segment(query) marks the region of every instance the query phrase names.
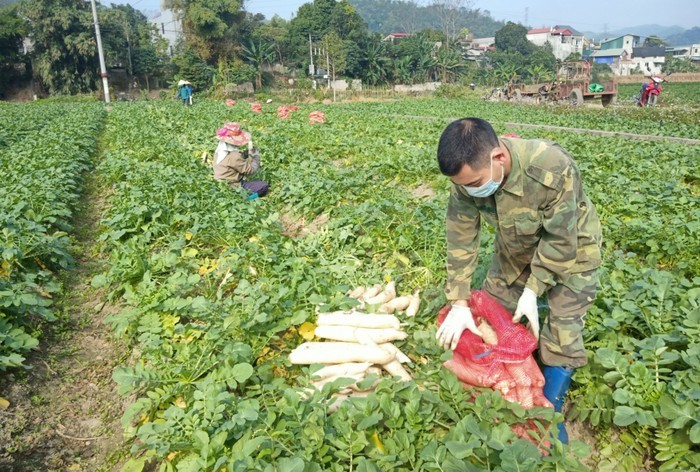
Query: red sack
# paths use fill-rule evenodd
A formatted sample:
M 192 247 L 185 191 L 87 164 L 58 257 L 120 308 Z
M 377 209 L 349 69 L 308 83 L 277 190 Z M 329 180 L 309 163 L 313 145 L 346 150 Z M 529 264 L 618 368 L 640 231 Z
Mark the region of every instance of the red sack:
M 519 403 L 526 409 L 534 406 L 553 407 L 543 394 L 544 378 L 532 354 L 537 345 L 537 341 L 527 328 L 521 324 L 512 322 L 512 315 L 501 305 L 484 291 L 472 291 L 469 305 L 476 324 L 485 319 L 496 333 L 499 342 L 494 345 L 485 343 L 481 338 L 468 330 L 464 331 L 453 354 L 453 358 L 442 365 L 454 373 L 464 384 L 480 387 L 487 387 L 499 391 L 506 400 Z M 448 305 L 440 310 L 437 321 L 440 326 L 452 307 Z
M 280 105 L 277 110 L 277 114 L 278 118 L 282 119 L 286 119 L 290 116 L 291 109 L 285 105 Z
M 477 325 L 484 318 L 495 331 L 498 337 L 498 345 L 491 345 L 484 343 L 480 337 L 468 330 L 464 331 L 455 350 L 473 363 L 484 365 L 491 365 L 497 362 L 522 362 L 537 348 L 537 341 L 527 328 L 521 324 L 512 322 L 512 315 L 498 302 L 482 290 L 472 291 L 469 305 Z M 438 325 L 441 325 L 452 306 L 447 305 L 438 313 Z

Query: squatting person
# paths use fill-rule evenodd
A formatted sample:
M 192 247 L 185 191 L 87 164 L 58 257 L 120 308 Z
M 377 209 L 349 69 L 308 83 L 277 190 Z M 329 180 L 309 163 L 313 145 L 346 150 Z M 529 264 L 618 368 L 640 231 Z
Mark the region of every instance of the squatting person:
M 499 137 L 487 121 L 477 118 L 463 118 L 448 125 L 441 135 L 437 155 L 440 171 L 453 182 L 447 210 L 447 277 L 445 293 L 452 308 L 437 333 L 438 342 L 446 349 L 454 349 L 465 328 L 481 336 L 467 303 L 470 295 L 472 277 L 477 267 L 481 218 L 496 229 L 495 249 L 483 289 L 513 313 L 514 323 L 526 316 L 533 334 L 539 339 L 539 353 L 545 380 L 544 394 L 560 413 L 571 381 L 573 370 L 588 363 L 582 333 L 586 313 L 595 298 L 598 268 L 601 263 L 601 227 L 595 208 L 583 190 L 579 169 L 573 159 L 560 145 L 549 141 Z M 546 294 L 550 312 L 540 329 L 537 298 Z M 569 439 L 562 424 L 558 437 L 565 443 Z
M 256 173 L 260 166 L 260 157 L 259 150 L 253 146 L 250 132 L 241 129 L 238 122 L 226 122 L 223 127 L 217 130 L 216 138 L 219 140 L 212 163 L 215 179 L 227 182 L 230 187 L 241 187 L 247 191 L 251 200 L 265 195 L 268 191 L 268 183 L 264 181 L 250 181 L 246 179 Z

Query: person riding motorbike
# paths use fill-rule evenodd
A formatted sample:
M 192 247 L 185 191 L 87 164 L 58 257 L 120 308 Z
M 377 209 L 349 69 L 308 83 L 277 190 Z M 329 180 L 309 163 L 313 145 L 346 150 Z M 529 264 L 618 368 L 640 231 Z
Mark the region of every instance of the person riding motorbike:
M 651 78 L 652 82 L 648 82 L 643 83 L 640 93 L 640 98 L 638 102 L 638 106 L 647 106 L 652 95 L 658 96 L 661 91 L 661 84 L 664 80 L 659 76 L 652 76 Z M 655 103 L 655 100 L 652 102 Z

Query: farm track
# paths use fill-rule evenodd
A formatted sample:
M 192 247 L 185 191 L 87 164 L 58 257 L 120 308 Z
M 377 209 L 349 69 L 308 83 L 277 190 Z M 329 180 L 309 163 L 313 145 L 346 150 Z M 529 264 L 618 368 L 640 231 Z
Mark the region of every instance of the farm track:
M 653 141 L 666 141 L 689 145 L 700 145 L 700 139 L 696 139 L 639 134 L 624 132 L 591 129 L 527 123 L 511 122 L 500 122 L 501 124 L 511 127 L 515 127 L 536 128 L 557 131 L 561 131 L 604 136 L 619 137 L 638 140 Z M 382 115 L 393 118 L 403 118 L 425 120 L 442 120 L 447 123 L 460 119 L 458 118 L 444 118 L 432 116 L 411 115 L 389 114 Z M 500 123 L 495 120 L 491 123 Z
M 118 310 L 105 302 L 106 296 L 91 287 L 92 276 L 101 271 L 105 262 L 98 256 L 96 248 L 97 231 L 104 204 L 104 194 L 94 170 L 85 174 L 84 192 L 75 214 L 71 252 L 76 260 L 76 267 L 61 276 L 64 286 L 64 296 L 57 303 L 61 318 L 44 336 L 38 352 L 28 359 L 31 370 L 8 375 L 0 387 L 11 406 L 2 417 L 0 435 L 6 454 L 0 454 L 0 471 L 27 472 L 32 471 L 108 471 L 118 462 L 122 433 L 120 419 L 123 408 L 111 375 L 115 364 L 121 361 L 125 350 L 109 335 L 110 329 L 102 322 L 106 316 Z

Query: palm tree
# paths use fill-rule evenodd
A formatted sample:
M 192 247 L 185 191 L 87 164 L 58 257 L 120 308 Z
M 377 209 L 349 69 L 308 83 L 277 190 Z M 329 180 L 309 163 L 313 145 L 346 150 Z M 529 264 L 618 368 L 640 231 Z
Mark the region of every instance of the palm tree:
M 435 58 L 437 67 L 441 70 L 442 80 L 443 83 L 448 83 L 452 79 L 456 78 L 463 66 L 459 52 L 449 47 L 443 47 L 438 50 Z
M 367 48 L 365 52 L 365 80 L 370 84 L 374 85 L 385 80 L 387 76 L 389 60 L 385 55 L 386 49 L 385 44 L 381 42 L 372 42 Z
M 257 44 L 250 40 L 248 47 L 242 45 L 243 54 L 246 59 L 255 67 L 257 72 L 256 81 L 256 90 L 262 87 L 262 73 L 263 64 L 272 60 L 275 55 L 275 50 L 273 45 L 264 43 L 259 40 Z

